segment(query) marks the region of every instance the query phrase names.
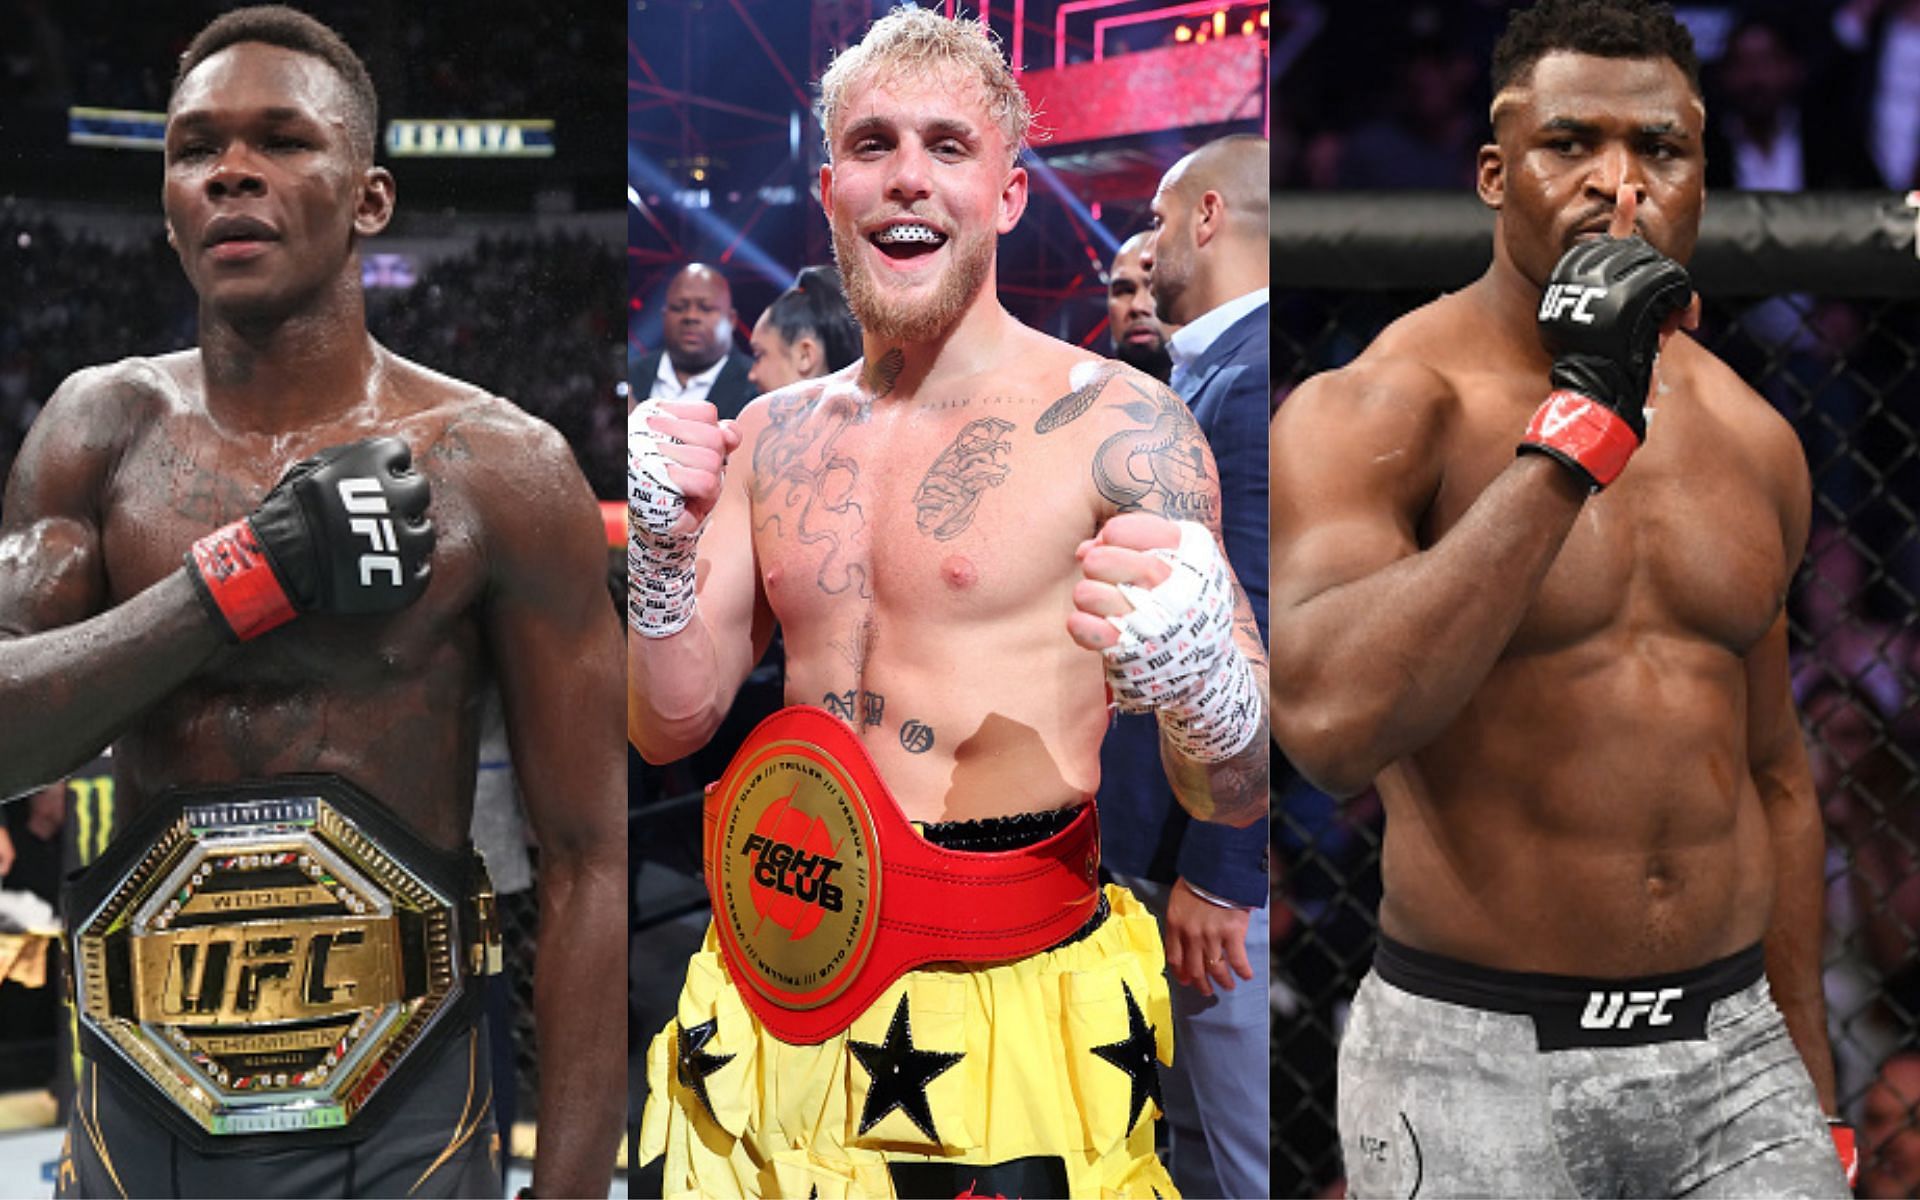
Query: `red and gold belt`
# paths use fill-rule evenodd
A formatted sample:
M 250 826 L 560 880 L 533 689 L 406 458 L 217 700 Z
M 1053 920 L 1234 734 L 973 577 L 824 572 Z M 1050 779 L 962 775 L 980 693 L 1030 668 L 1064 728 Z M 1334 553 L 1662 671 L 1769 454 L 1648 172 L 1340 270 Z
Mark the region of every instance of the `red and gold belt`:
M 705 801 L 703 857 L 721 954 L 747 1005 L 773 1034 L 796 1045 L 817 1043 L 843 1030 L 904 972 L 931 962 L 983 963 L 1027 957 L 1056 945 L 1086 925 L 1097 905 L 1098 832 L 1094 806 L 1087 803 L 1065 828 L 1035 844 L 1005 851 L 971 852 L 937 847 L 916 833 L 886 788 L 862 743 L 847 725 L 816 706 L 791 706 L 766 719 L 751 733 Z

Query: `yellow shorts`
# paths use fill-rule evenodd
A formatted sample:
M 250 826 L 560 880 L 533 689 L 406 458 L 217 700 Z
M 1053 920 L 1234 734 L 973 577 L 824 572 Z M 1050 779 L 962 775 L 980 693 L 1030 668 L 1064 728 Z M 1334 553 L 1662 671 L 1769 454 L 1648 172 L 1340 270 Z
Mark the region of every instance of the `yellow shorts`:
M 962 1194 L 970 1185 L 978 1195 L 1178 1196 L 1152 1145 L 1159 1087 L 1154 1063 L 1172 1064 L 1172 1034 L 1163 952 L 1153 916 L 1124 888 L 1106 888 L 1110 914 L 1090 936 L 1021 961 L 980 967 L 941 965 L 912 971 L 890 986 L 847 1030 L 817 1045 L 783 1044 L 759 1024 L 726 974 L 712 930 L 689 966 L 676 1020 L 652 1040 L 647 1059 L 648 1095 L 639 1142 L 643 1162 L 665 1153 L 665 1196 L 840 1198 Z

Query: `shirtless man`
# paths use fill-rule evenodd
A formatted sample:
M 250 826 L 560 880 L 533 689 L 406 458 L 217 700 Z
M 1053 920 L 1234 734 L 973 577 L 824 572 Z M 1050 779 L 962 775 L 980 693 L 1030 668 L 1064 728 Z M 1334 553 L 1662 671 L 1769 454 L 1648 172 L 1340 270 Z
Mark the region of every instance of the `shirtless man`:
M 716 892 L 714 932 L 691 964 L 677 1019 L 652 1044 L 642 1157 L 667 1152 L 667 1194 L 950 1194 L 1174 1194 L 1152 1151 L 1156 1056 L 1167 1058 L 1167 993 L 1151 917 L 1124 891 L 1094 889 L 1090 808 L 1111 683 L 1122 705 L 1160 710 L 1167 766 L 1182 804 L 1203 818 L 1243 824 L 1266 811 L 1265 721 L 1258 633 L 1218 549 L 1218 483 L 1211 455 L 1181 401 L 1147 378 L 1020 326 L 995 298 L 994 251 L 1025 210 L 1025 99 L 979 25 L 905 7 L 880 20 L 822 79 L 823 201 L 866 356 L 847 370 L 760 398 L 732 425 L 691 407 L 641 410 L 630 428 L 634 496 L 629 735 L 649 760 L 675 759 L 709 737 L 777 621 L 787 638 L 789 702 L 823 706 L 805 733 L 834 746 L 825 773 L 853 776 L 866 789 L 878 836 L 839 822 L 824 788 L 781 793 L 765 823 L 730 841 L 780 723 L 810 710 L 788 708 L 753 737 L 709 798 L 708 885 Z M 783 990 L 777 957 L 835 938 L 868 963 L 848 970 L 832 959 Z M 1178 654 L 1140 649 L 1135 633 L 1153 614 L 1198 631 Z M 742 858 L 792 902 L 734 883 Z M 794 815 L 818 842 L 768 847 Z M 873 889 L 852 890 L 869 848 L 880 858 Z M 857 916 L 877 904 L 879 932 L 864 944 Z
M 1479 195 L 1495 213 L 1494 261 L 1483 278 L 1395 322 L 1350 367 L 1312 379 L 1283 405 L 1271 433 L 1276 741 L 1310 780 L 1339 795 L 1376 785 L 1387 809 L 1380 953 L 1356 1000 L 1341 1052 L 1339 1121 L 1352 1194 L 1521 1195 L 1844 1195 L 1845 1183 L 1820 1112 L 1836 1111 L 1820 981 L 1822 828 L 1789 689 L 1785 596 L 1808 534 L 1809 478 L 1795 437 L 1770 407 L 1677 326 L 1695 313 L 1685 272 L 1703 207 L 1702 106 L 1691 40 L 1666 9 L 1634 1 L 1548 0 L 1514 19 L 1494 55 L 1494 143 L 1479 151 Z
M 0 548 L 0 794 L 14 794 L 78 766 L 111 742 L 125 828 L 68 899 L 85 1064 L 57 1184 L 60 1195 L 394 1195 L 499 1195 L 501 1169 L 475 1009 L 488 959 L 486 898 L 468 846 L 482 688 L 500 688 L 525 799 L 541 845 L 542 928 L 535 994 L 543 1065 L 537 1195 L 605 1195 L 621 1118 L 620 997 L 611 986 L 623 943 L 617 628 L 603 593 L 604 550 L 594 502 L 559 436 L 506 401 L 391 355 L 365 329 L 359 246 L 393 215 L 395 180 L 374 162 L 375 98 L 363 64 L 332 32 L 299 12 L 238 9 L 211 23 L 182 56 L 166 128 L 163 203 L 168 235 L 199 298 L 199 349 L 83 370 L 64 382 L 32 429 L 8 486 Z

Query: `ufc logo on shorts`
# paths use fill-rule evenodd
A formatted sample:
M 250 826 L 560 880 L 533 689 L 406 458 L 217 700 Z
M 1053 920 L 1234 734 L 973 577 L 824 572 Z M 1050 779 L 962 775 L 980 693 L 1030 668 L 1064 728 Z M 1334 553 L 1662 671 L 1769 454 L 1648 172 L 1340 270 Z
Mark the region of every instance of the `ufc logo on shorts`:
M 1592 324 L 1596 318 L 1588 307 L 1592 302 L 1605 298 L 1608 289 L 1598 286 L 1571 284 L 1550 284 L 1545 293 L 1539 313 L 1540 320 L 1558 320 L 1571 309 L 1571 320 L 1577 323 Z
M 1582 1028 L 1630 1030 L 1637 1018 L 1646 1016 L 1645 1024 L 1651 1026 L 1672 1024 L 1674 1017 L 1665 1010 L 1668 1004 L 1681 998 L 1684 992 L 1682 988 L 1663 988 L 1658 991 L 1638 990 L 1628 992 L 1614 991 L 1595 991 L 1590 993 L 1581 1021 Z
M 336 485 L 343 505 L 350 516 L 348 524 L 351 532 L 366 539 L 373 552 L 361 555 L 358 560 L 360 585 L 371 588 L 375 572 L 386 574 L 395 587 L 402 585 L 404 578 L 386 498 L 377 479 L 362 477 L 341 479 Z

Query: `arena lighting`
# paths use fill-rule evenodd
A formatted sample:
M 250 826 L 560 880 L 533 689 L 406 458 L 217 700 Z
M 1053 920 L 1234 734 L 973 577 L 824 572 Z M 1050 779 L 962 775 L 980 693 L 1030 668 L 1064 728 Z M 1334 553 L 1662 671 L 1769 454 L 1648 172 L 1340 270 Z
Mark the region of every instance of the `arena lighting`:
M 1204 19 L 1195 27 L 1194 42 L 1199 45 L 1223 35 L 1226 8 L 1240 6 L 1233 3 L 1223 5 L 1221 0 L 1191 0 L 1187 3 L 1162 6 L 1112 17 L 1099 18 L 1094 21 L 1093 62 L 1103 62 L 1106 35 L 1113 29 L 1185 16 L 1201 15 Z M 1071 0 L 1061 11 L 1077 5 L 1084 8 L 1103 7 L 1122 0 Z
M 543 158 L 555 155 L 554 122 L 548 119 L 481 120 L 396 118 L 387 122 L 383 142 L 387 156 L 398 158 Z M 166 113 L 73 105 L 68 111 L 69 144 L 113 149 L 164 150 Z
M 1100 222 L 1093 212 L 1071 192 L 1053 169 L 1030 150 L 1023 152 L 1022 162 L 1032 176 L 1037 177 L 1076 216 L 1100 243 L 1108 260 L 1119 251 L 1119 241 Z
M 1095 21 L 1094 61 L 1102 61 L 1104 33 L 1108 27 L 1141 23 L 1191 15 L 1206 15 L 1220 23 L 1214 34 L 1224 36 L 1225 11 L 1234 7 L 1254 7 L 1248 0 L 1197 0 L 1191 3 L 1163 5 L 1113 18 Z M 1113 8 L 1137 0 L 1066 0 L 1055 12 L 1054 26 L 1055 68 L 1065 67 L 1069 42 L 1066 27 L 1069 16 L 1074 14 Z M 1175 39 L 1184 43 L 1193 38 L 1195 31 L 1189 30 L 1184 37 L 1176 27 Z M 1018 47 L 1019 15 L 1021 5 L 1016 5 L 1016 52 Z M 1267 26 L 1266 6 L 1261 5 L 1260 26 Z M 1205 32 L 1204 21 L 1197 30 Z
M 795 274 L 792 269 L 775 260 L 755 243 L 741 236 L 741 231 L 723 217 L 704 207 L 696 208 L 682 205 L 683 213 L 708 239 L 724 247 L 736 243 L 735 254 L 749 269 L 780 288 L 790 286 Z M 637 184 L 640 190 L 677 197 L 683 190 L 668 173 L 630 143 L 627 156 L 631 189 Z
M 554 121 L 547 119 L 479 120 L 455 119 L 395 119 L 387 122 L 385 142 L 387 153 L 394 157 L 465 157 L 520 158 L 551 157 L 554 153 Z
M 1184 25 L 1176 26 L 1174 33 L 1175 42 L 1184 43 L 1192 40 L 1193 35 L 1191 30 Z
M 121 149 L 163 150 L 165 113 L 76 106 L 69 108 L 69 143 L 74 145 Z

